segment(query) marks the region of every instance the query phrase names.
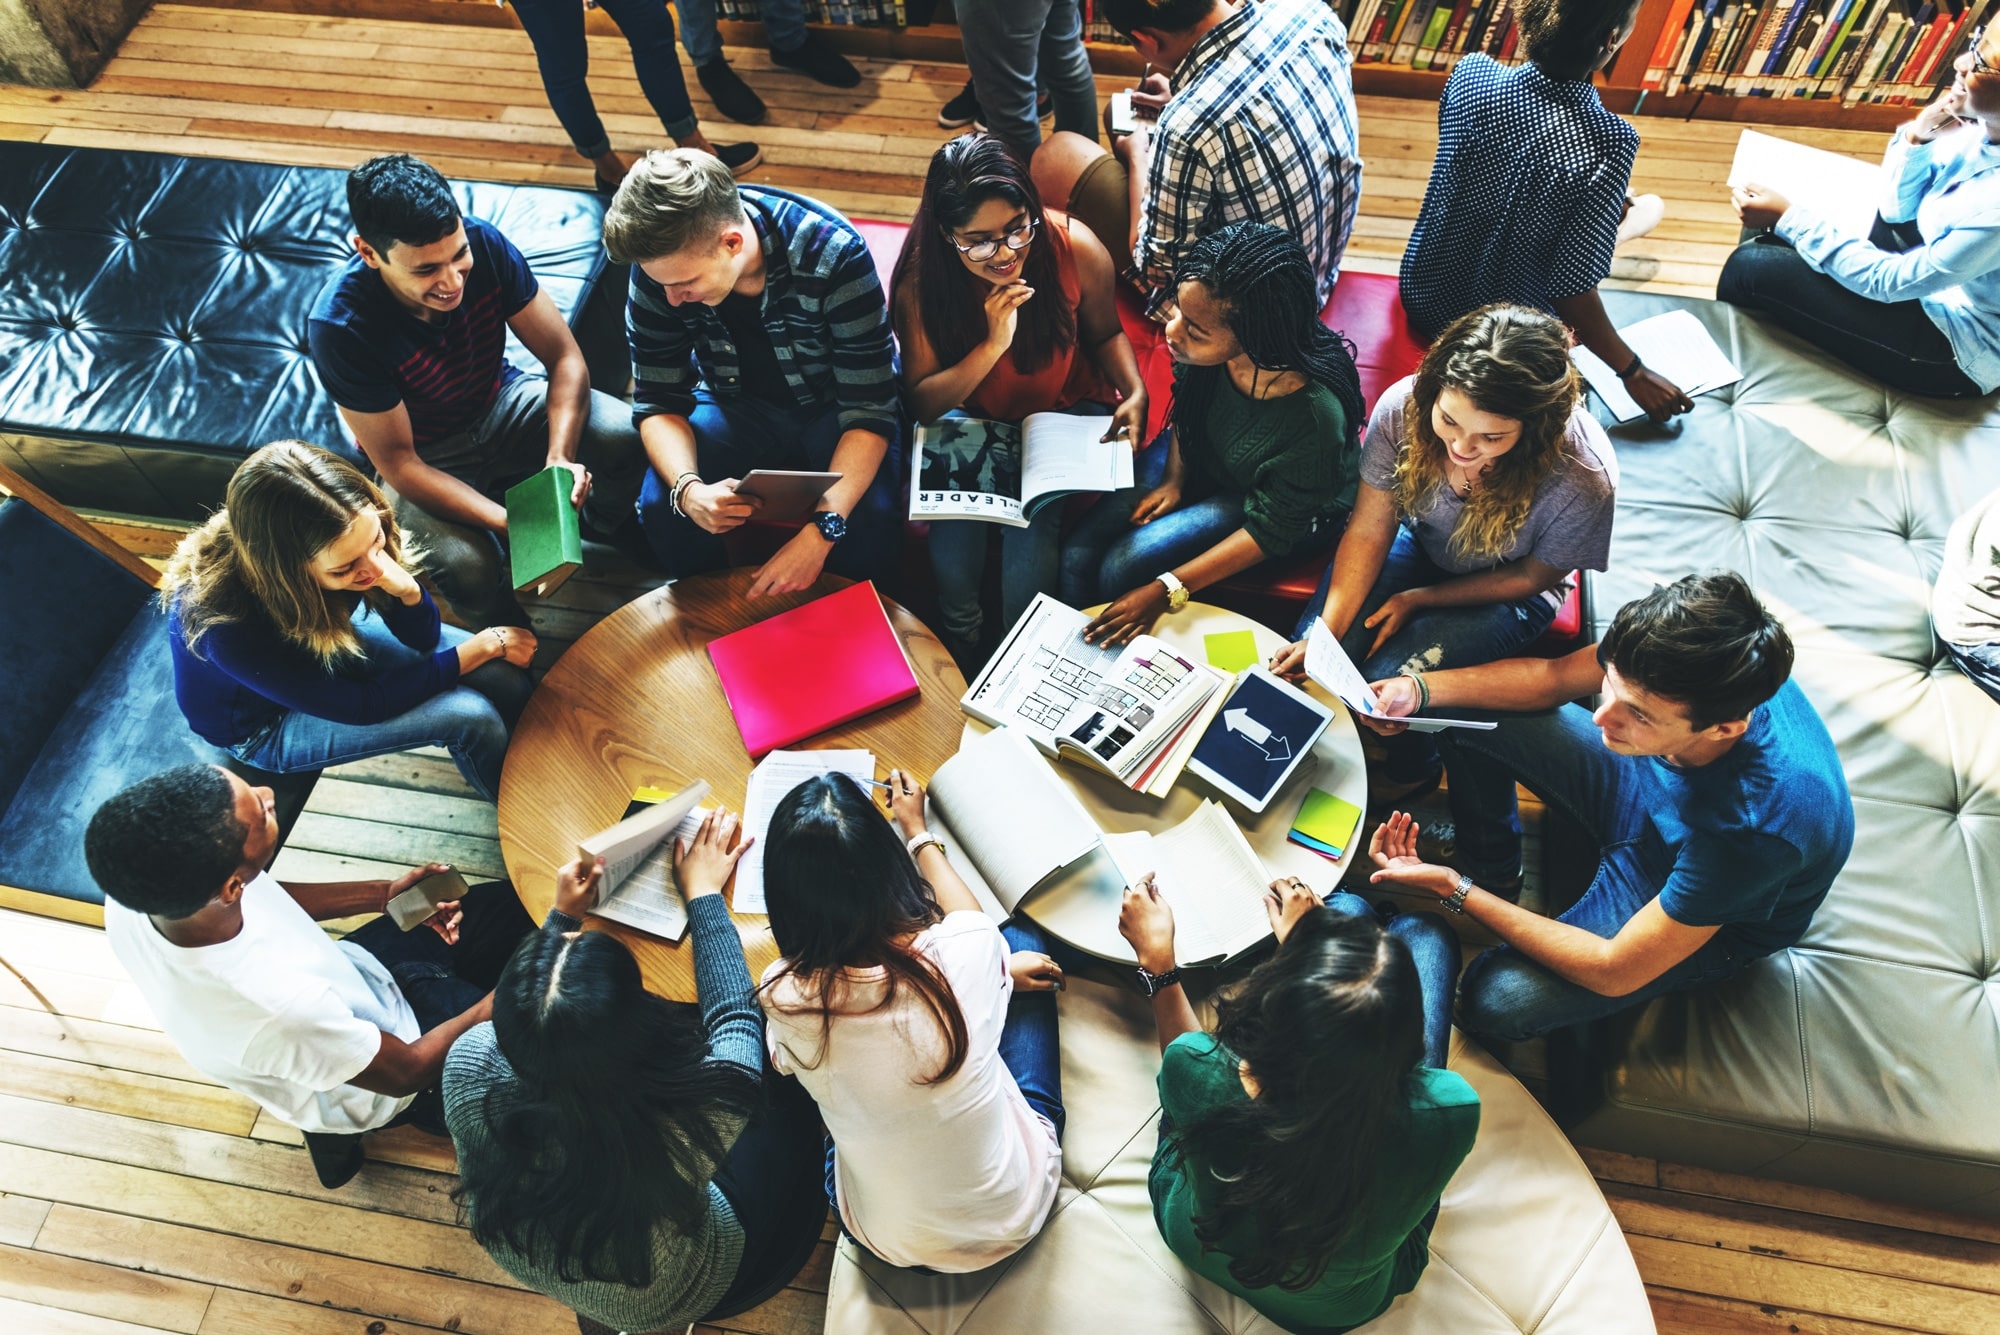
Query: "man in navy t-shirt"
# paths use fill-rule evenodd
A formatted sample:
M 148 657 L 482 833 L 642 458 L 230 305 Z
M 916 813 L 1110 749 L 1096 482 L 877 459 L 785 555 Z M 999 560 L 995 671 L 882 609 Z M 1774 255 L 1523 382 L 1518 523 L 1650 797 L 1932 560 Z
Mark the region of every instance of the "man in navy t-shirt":
M 347 188 L 356 252 L 320 291 L 309 320 L 310 347 L 318 376 L 393 497 L 398 520 L 425 554 L 421 569 L 468 625 L 529 624 L 513 595 L 504 552 L 506 487 L 550 465 L 573 473 L 572 501 L 595 528 L 615 540 L 635 521 L 635 507 L 646 461 L 626 404 L 591 389 L 585 359 L 567 325 L 517 249 L 496 228 L 462 215 L 447 183 L 431 166 L 404 154 L 366 161 L 350 173 Z M 509 328 L 543 365 L 544 374 L 523 374 L 504 355 Z
M 1479 1036 L 1517 1041 L 1613 1013 L 1658 995 L 1712 985 L 1800 939 L 1851 850 L 1855 817 L 1841 764 L 1825 727 L 1790 675 L 1793 651 L 1785 631 L 1737 574 L 1688 576 L 1622 608 L 1601 643 L 1555 660 L 1523 659 L 1377 682 L 1373 688 L 1385 712 L 1404 716 L 1429 707 L 1553 712 L 1503 715 L 1495 731 L 1449 729 L 1439 735 L 1448 771 L 1459 871 L 1422 861 L 1414 821 L 1399 812 L 1379 829 L 1370 847 L 1381 880 L 1423 888 L 1487 927 L 1505 943 L 1475 959 L 1460 984 L 1460 1024 Z M 1520 908 L 1520 829 L 1514 800 L 1517 780 L 1582 825 L 1600 845 L 1599 870 L 1585 894 L 1557 920 Z M 1565 702 L 1602 693 L 1596 711 Z

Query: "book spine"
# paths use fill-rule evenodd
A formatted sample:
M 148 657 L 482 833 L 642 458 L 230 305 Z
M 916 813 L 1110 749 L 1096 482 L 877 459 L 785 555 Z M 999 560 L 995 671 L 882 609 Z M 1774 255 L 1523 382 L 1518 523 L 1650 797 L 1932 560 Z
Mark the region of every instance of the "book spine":
M 1783 59 L 1780 74 L 1771 82 L 1771 96 L 1781 97 L 1789 95 L 1795 80 L 1809 62 L 1819 40 L 1821 30 L 1828 20 L 1823 8 L 1811 14 L 1799 27 L 1789 51 Z
M 1893 104 L 1906 104 L 1932 49 L 1942 40 L 1947 17 L 1941 13 L 1936 13 L 1901 65 L 1885 100 Z
M 1433 62 L 1433 69 L 1447 72 L 1462 50 L 1461 43 L 1465 40 L 1467 27 L 1477 6 L 1473 0 L 1459 0 L 1440 44 L 1438 53 Z
M 1685 42 L 1689 16 L 1693 9 L 1694 0 L 1675 0 L 1663 26 L 1642 80 L 1642 87 L 1647 90 L 1657 90 L 1662 87 L 1673 64 L 1675 48 Z
M 1384 0 L 1370 28 L 1363 55 L 1368 62 L 1380 62 L 1384 60 L 1387 50 L 1387 38 L 1408 0 Z
M 1752 84 L 1752 96 L 1769 96 L 1781 80 L 1782 72 L 1803 21 L 1813 5 L 1813 0 L 1793 0 L 1784 22 L 1780 27 L 1762 66 Z
M 1844 6 L 1844 11 L 1815 63 L 1808 85 L 1803 95 L 1813 99 L 1825 96 L 1835 71 L 1839 66 L 1843 53 L 1854 39 L 1856 27 L 1868 7 L 1867 0 L 1852 0 Z
M 1685 52 L 1668 87 L 1669 95 L 1678 93 L 1682 88 L 1692 86 L 1714 48 L 1731 8 L 1717 0 L 1708 0 L 1700 17 L 1700 30 Z
M 1793 0 L 1768 0 L 1762 11 L 1755 36 L 1746 40 L 1745 58 L 1725 87 L 1731 95 L 1746 96 L 1752 88 L 1776 40 L 1777 34 L 1793 5 Z
M 1406 14 L 1398 40 L 1390 58 L 1390 63 L 1400 65 L 1412 65 L 1418 43 L 1427 29 L 1430 15 L 1436 8 L 1440 0 L 1413 0 Z
M 1349 26 L 1349 44 L 1353 60 L 1360 61 L 1363 57 L 1366 34 L 1373 25 L 1381 8 L 1382 0 L 1364 0 L 1357 6 L 1354 20 Z
M 1453 8 L 1449 0 L 1439 0 L 1430 17 L 1412 60 L 1412 68 L 1428 70 L 1450 23 Z
M 1881 37 L 1884 25 L 1888 22 L 1892 0 L 1874 0 L 1868 14 L 1847 43 L 1829 80 L 1828 95 L 1840 99 L 1844 103 L 1869 55 Z
M 1520 39 L 1520 29 L 1518 7 L 1509 14 L 1509 19 L 1497 58 L 1503 63 L 1510 64 L 1515 63 Z
M 1487 32 L 1501 7 L 1501 0 L 1484 0 L 1475 7 L 1474 12 L 1467 22 L 1461 55 L 1484 51 Z
M 1740 17 L 1742 5 L 1733 1 L 1724 5 L 1708 38 L 1696 69 L 1689 82 L 1691 87 L 1706 92 L 1713 79 Z

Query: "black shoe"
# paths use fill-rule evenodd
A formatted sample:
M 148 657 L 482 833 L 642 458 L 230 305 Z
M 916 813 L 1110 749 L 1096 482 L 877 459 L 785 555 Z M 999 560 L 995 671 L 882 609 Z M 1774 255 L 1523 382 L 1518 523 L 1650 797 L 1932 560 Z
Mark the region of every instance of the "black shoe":
M 732 176 L 740 177 L 755 169 L 761 162 L 761 151 L 757 143 L 747 142 L 714 145 L 715 154 L 731 171 Z
M 701 86 L 721 114 L 731 120 L 744 124 L 760 124 L 766 119 L 766 106 L 754 91 L 740 79 L 723 58 L 718 58 L 695 69 Z
M 1417 840 L 1417 855 L 1422 861 L 1466 871 L 1457 861 L 1455 822 L 1443 821 L 1420 826 Z M 1475 871 L 1471 872 L 1480 888 L 1511 902 L 1518 902 L 1523 888 L 1523 875 L 1518 872 L 1507 878 L 1482 876 Z
M 802 73 L 820 83 L 837 88 L 852 88 L 860 82 L 861 74 L 846 58 L 829 46 L 819 34 L 808 32 L 806 39 L 799 47 L 789 51 L 770 50 L 771 57 L 775 65 Z
M 303 1137 L 320 1184 L 327 1189 L 336 1189 L 343 1186 L 358 1174 L 365 1162 L 362 1136 L 358 1134 L 332 1134 L 305 1132 Z
M 981 109 L 972 82 L 968 80 L 961 91 L 949 100 L 939 111 L 936 121 L 941 129 L 958 129 L 979 124 Z

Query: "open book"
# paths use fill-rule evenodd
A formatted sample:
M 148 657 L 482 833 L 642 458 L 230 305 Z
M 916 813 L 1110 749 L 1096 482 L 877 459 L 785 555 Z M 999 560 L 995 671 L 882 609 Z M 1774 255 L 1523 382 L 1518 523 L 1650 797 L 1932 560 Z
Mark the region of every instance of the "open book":
M 706 812 L 698 805 L 709 792 L 708 782 L 699 779 L 676 794 L 655 799 L 651 790 L 641 790 L 623 821 L 578 843 L 579 857 L 589 861 L 602 856 L 606 862 L 593 915 L 676 942 L 684 935 L 688 920 L 687 907 L 673 873 L 673 849 L 676 839 L 693 839 Z
M 1743 376 L 1694 314 L 1681 308 L 1653 316 L 1618 330 L 1620 336 L 1647 367 L 1676 385 L 1690 398 L 1737 383 Z M 1573 361 L 1616 421 L 1623 423 L 1644 416 L 1644 409 L 1631 397 L 1617 371 L 1588 349 L 1578 344 L 1571 351 Z
M 1091 694 L 1083 698 L 1071 724 L 1055 738 L 1057 754 L 1101 770 L 1137 791 L 1149 791 L 1162 762 L 1183 738 L 1193 717 L 1227 687 L 1226 679 L 1154 637 L 1141 634 L 1120 652 Z
M 1491 722 L 1422 717 L 1398 718 L 1382 712 L 1368 683 L 1321 618 L 1315 617 L 1308 636 L 1305 668 L 1308 678 L 1336 696 L 1353 712 L 1370 717 L 1404 723 L 1414 732 L 1438 732 L 1452 726 L 1478 730 L 1493 730 L 1497 725 Z
M 1257 946 L 1272 932 L 1264 904 L 1270 877 L 1223 804 L 1205 799 L 1193 815 L 1158 835 L 1141 831 L 1103 836 L 1125 883 L 1134 883 L 1149 873 L 1174 912 L 1177 964 L 1218 964 Z
M 1132 444 L 1122 437 L 1102 442 L 1108 419 L 1050 412 L 1031 415 L 1019 426 L 992 420 L 949 417 L 918 426 L 912 464 L 911 519 L 981 519 L 1024 528 L 1040 509 L 1073 493 L 1114 491 L 1134 485 Z

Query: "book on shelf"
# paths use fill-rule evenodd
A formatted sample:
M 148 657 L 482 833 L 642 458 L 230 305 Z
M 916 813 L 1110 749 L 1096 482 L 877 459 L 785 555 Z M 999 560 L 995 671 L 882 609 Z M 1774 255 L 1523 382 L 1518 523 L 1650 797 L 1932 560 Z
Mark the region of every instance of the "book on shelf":
M 711 789 L 705 780 L 697 780 L 673 795 L 650 787 L 637 790 L 623 818 L 613 826 L 578 843 L 579 858 L 588 861 L 602 856 L 606 865 L 599 881 L 598 901 L 591 914 L 677 943 L 684 935 L 688 920 L 687 906 L 674 874 L 673 853 L 676 839 L 693 839 L 707 810 L 698 805 Z
M 1838 100 L 1845 104 L 1921 105 L 1940 95 L 1953 79 L 1952 62 L 1972 32 L 2000 12 L 2000 0 L 1666 0 L 1671 7 L 1646 69 L 1643 86 L 1672 95 L 1685 91 L 1747 97 Z
M 1109 419 L 1052 412 L 1029 415 L 1021 424 L 949 416 L 917 427 L 913 449 L 910 518 L 981 520 L 1024 529 L 1043 508 L 1076 493 L 1113 491 L 1133 486 L 1133 448 L 1128 438 L 1101 439 Z
M 516 592 L 545 596 L 566 581 L 582 564 L 583 556 L 579 514 L 570 499 L 575 479 L 570 470 L 552 465 L 508 488 L 504 495 L 511 580 Z

